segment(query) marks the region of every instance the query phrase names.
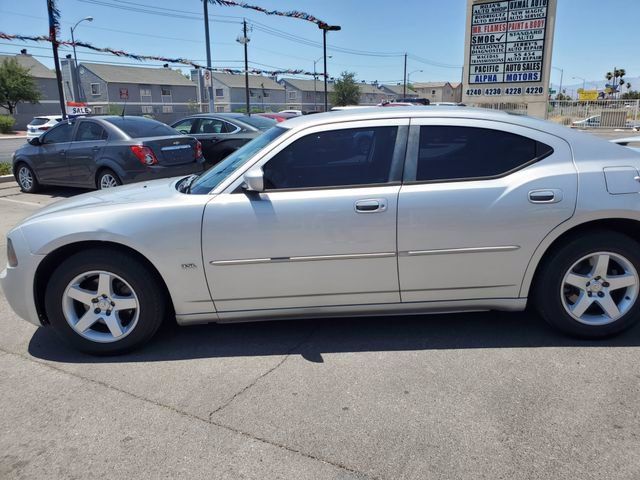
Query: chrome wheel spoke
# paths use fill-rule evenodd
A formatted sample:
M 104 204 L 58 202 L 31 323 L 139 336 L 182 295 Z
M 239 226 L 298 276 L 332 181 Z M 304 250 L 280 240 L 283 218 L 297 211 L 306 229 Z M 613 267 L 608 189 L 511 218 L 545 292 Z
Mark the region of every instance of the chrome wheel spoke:
M 134 309 L 138 308 L 138 303 L 136 298 L 132 297 L 121 297 L 115 296 L 111 298 L 116 305 L 112 308 L 116 311 L 123 310 Z
M 92 305 L 92 300 L 96 297 L 96 293 L 83 289 L 76 285 L 68 289 L 67 294 L 69 297 L 85 305 L 90 306 Z
M 584 292 L 578 299 L 575 304 L 571 306 L 571 310 L 574 315 L 581 317 L 588 309 L 593 303 L 593 299 Z
M 623 274 L 625 275 L 610 276 L 606 279 L 609 284 L 609 290 L 612 291 L 637 285 L 636 284 L 636 279 L 634 275 L 630 274 Z
M 610 295 L 604 295 L 606 296 L 596 298 L 597 303 L 600 305 L 607 316 L 612 319 L 617 319 L 621 314 L 620 310 Z
M 112 294 L 112 289 L 111 285 L 112 279 L 111 275 L 107 273 L 100 273 L 99 277 L 98 288 L 97 294 L 111 296 Z
M 590 277 L 577 274 L 573 273 L 569 273 L 565 279 L 565 283 L 581 290 L 585 290 L 586 286 L 590 279 Z
M 95 324 L 100 319 L 99 315 L 95 314 L 93 310 L 88 310 L 79 320 L 74 327 L 78 332 L 84 332 Z
M 609 265 L 610 260 L 610 256 L 607 254 L 600 254 L 595 257 L 594 267 L 592 272 L 594 276 L 606 277 Z
M 123 329 L 121 324 L 117 316 L 112 314 L 112 315 L 104 317 L 105 322 L 110 332 L 113 337 L 119 337 L 123 335 Z

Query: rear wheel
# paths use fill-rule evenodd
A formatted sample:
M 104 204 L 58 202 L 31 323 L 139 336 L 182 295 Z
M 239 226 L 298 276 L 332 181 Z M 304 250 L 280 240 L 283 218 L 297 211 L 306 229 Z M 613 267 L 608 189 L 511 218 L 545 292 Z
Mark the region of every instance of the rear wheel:
M 640 303 L 638 299 L 640 295 L 640 244 L 626 235 L 613 232 L 598 232 L 572 240 L 554 252 L 545 262 L 536 283 L 534 295 L 536 306 L 544 318 L 553 326 L 572 335 L 589 338 L 605 337 L 621 332 L 640 321 Z
M 97 186 L 99 190 L 111 188 L 122 185 L 122 182 L 116 173 L 109 169 L 105 169 L 100 171 L 97 181 Z
M 21 190 L 26 193 L 32 193 L 36 192 L 39 188 L 39 184 L 32 169 L 28 165 L 24 163 L 19 163 L 16 168 L 15 172 L 15 176 Z
M 140 346 L 153 336 L 164 319 L 166 303 L 162 289 L 149 269 L 135 257 L 121 252 L 92 249 L 74 255 L 63 262 L 51 275 L 45 295 L 45 306 L 48 320 L 58 335 L 77 349 L 92 354 L 118 354 Z

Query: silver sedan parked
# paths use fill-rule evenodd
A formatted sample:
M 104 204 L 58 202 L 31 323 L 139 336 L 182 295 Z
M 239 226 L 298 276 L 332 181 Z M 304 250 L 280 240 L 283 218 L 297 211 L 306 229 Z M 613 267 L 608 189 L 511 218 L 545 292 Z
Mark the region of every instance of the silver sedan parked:
M 2 286 L 13 309 L 27 321 L 53 329 L 64 339 L 83 351 L 101 355 L 133 349 L 150 339 L 169 312 L 181 325 L 291 318 L 493 310 L 519 311 L 532 303 L 549 323 L 569 334 L 592 338 L 617 334 L 639 320 L 640 256 L 640 155 L 630 149 L 554 124 L 499 112 L 455 107 L 401 107 L 392 109 L 363 109 L 294 118 L 267 131 L 200 176 L 161 180 L 82 195 L 45 208 L 15 227 L 8 235 L 8 265 L 2 276 Z

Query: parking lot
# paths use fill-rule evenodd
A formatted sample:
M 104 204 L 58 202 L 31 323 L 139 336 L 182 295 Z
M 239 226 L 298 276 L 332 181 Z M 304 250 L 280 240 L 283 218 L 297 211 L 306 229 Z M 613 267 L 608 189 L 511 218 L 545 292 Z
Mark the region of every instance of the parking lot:
M 192 478 L 319 479 L 479 478 L 630 479 L 640 477 L 640 328 L 608 341 L 589 342 L 570 339 L 555 332 L 534 313 L 471 313 L 447 315 L 295 321 L 181 328 L 167 323 L 148 347 L 129 355 L 110 358 L 87 357 L 63 346 L 49 329 L 38 329 L 16 317 L 2 295 L 0 307 L 0 478 Z M 79 192 L 68 189 L 46 189 L 40 194 L 21 194 L 14 183 L 0 184 L 0 238 L 3 264 L 5 231 L 41 206 Z

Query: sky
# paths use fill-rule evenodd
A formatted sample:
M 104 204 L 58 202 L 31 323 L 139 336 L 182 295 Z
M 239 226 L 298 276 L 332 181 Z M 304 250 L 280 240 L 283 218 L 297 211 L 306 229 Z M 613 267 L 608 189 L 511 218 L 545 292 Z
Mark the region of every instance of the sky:
M 409 54 L 407 67 L 412 82 L 435 81 L 460 81 L 464 54 L 464 41 L 467 0 L 245 0 L 250 3 L 273 9 L 305 11 L 328 23 L 340 25 L 342 30 L 328 34 L 328 73 L 334 77 L 346 70 L 355 72 L 359 80 L 398 83 L 402 81 L 404 52 Z M 82 22 L 76 29 L 75 38 L 93 44 L 142 54 L 187 58 L 202 64 L 206 63 L 202 2 L 197 0 L 58 0 L 62 22 L 62 38 L 70 38 L 69 28 L 77 21 L 87 16 L 95 17 L 92 23 Z M 640 0 L 626 0 L 623 11 L 606 9 L 602 0 L 559 0 L 553 54 L 552 83 L 559 84 L 562 69 L 564 85 L 581 84 L 583 78 L 603 85 L 605 73 L 616 67 L 626 69 L 628 77 L 640 77 L 640 57 L 637 44 L 631 41 L 640 17 Z M 322 33 L 312 22 L 267 15 L 237 7 L 209 6 L 213 66 L 242 68 L 243 49 L 236 39 L 241 32 L 243 17 L 250 23 L 249 61 L 252 68 L 314 70 L 314 61 L 322 57 Z M 45 0 L 0 1 L 0 32 L 31 35 L 47 35 L 48 25 Z M 24 47 L 47 66 L 53 66 L 49 44 L 0 40 L 0 53 L 17 53 Z M 78 60 L 153 66 L 162 66 L 161 62 L 139 62 L 78 48 Z M 322 71 L 322 62 L 318 61 L 317 70 Z M 597 85 L 587 83 L 587 88 Z

